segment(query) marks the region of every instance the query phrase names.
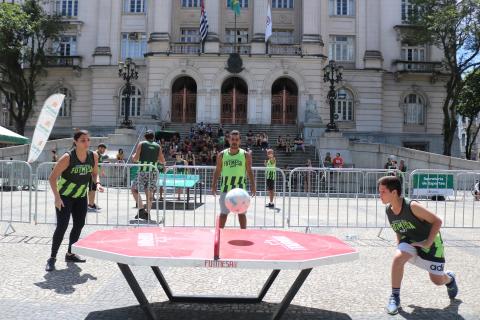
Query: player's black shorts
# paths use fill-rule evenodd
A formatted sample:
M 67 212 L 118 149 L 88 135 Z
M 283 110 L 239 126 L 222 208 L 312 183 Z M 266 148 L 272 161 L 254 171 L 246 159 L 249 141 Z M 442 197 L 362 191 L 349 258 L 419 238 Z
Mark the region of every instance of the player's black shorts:
M 273 179 L 266 179 L 267 192 L 268 191 L 273 191 L 275 187 L 275 180 Z

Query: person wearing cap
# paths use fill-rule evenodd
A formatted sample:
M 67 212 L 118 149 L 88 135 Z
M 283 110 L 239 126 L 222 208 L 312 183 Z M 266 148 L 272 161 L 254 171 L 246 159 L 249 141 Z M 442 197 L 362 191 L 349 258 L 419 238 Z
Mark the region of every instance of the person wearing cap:
M 93 181 L 93 180 L 89 182 L 88 203 L 88 211 L 91 212 L 95 212 L 101 209 L 101 208 L 96 205 L 98 204 L 95 204 L 95 200 L 97 188 L 97 185 L 101 182 L 99 182 L 101 174 L 102 173 L 99 173 L 98 178 L 98 182 Z M 99 168 L 101 163 L 105 160 L 105 154 L 107 147 L 105 144 L 101 143 L 97 146 L 97 148 L 95 152 L 97 154 L 98 158 L 98 162 Z
M 133 180 L 131 191 L 138 205 L 139 211 L 135 218 L 136 219 L 150 220 L 150 215 L 149 215 L 152 205 L 153 196 L 157 189 L 158 172 L 163 172 L 165 167 L 165 159 L 163 153 L 159 144 L 154 141 L 155 135 L 152 130 L 147 130 L 144 135 L 145 141 L 139 143 L 136 148 L 133 158 L 133 162 L 141 165 L 134 181 Z M 139 192 L 145 192 L 147 205 L 145 209 L 142 198 Z M 154 169 L 158 167 L 158 171 Z

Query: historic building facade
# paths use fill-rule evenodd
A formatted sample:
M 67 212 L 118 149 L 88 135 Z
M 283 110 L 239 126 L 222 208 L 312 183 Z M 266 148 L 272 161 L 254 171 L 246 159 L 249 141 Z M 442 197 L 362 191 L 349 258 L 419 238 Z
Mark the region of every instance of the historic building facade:
M 445 93 L 441 72 L 441 53 L 435 47 L 402 43 L 400 36 L 412 9 L 408 0 L 271 0 L 273 33 L 269 43 L 265 45 L 265 25 L 268 0 L 240 0 L 241 11 L 236 20 L 227 0 L 204 0 L 210 29 L 203 47 L 199 36 L 200 0 L 55 0 L 49 8 L 63 15 L 68 27 L 64 34 L 52 44 L 51 66 L 38 96 L 39 105 L 52 92 L 66 93 L 67 98 L 54 131 L 55 136 L 70 135 L 74 127 L 86 128 L 97 134 L 112 132 L 119 126 L 125 111 L 124 81 L 118 76 L 118 63 L 129 57 L 137 63 L 139 75 L 130 100 L 130 116 L 136 126 L 151 125 L 160 121 L 187 123 L 195 122 L 303 125 L 310 120 L 307 114 L 316 113 L 327 123 L 330 111 L 326 98 L 328 84 L 323 83 L 323 68 L 331 58 L 344 67 L 343 82 L 338 86 L 340 93 L 336 102 L 335 116 L 343 133 L 351 138 L 417 148 L 437 152 L 442 152 L 442 115 L 441 108 Z M 238 51 L 243 61 L 243 70 L 236 75 L 226 70 L 229 53 Z M 8 125 L 8 116 L 2 111 L 2 123 Z

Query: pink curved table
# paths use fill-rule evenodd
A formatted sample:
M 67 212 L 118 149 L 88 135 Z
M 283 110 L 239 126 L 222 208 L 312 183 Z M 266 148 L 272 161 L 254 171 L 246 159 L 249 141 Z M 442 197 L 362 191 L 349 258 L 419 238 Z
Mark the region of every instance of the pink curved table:
M 272 319 L 280 319 L 313 268 L 318 266 L 355 260 L 359 257 L 356 250 L 335 237 L 284 231 L 280 230 L 224 229 L 220 231 L 219 259 L 214 259 L 214 249 L 215 229 L 181 228 L 158 228 L 146 227 L 97 231 L 78 241 L 73 247 L 73 252 L 90 257 L 116 262 L 123 274 L 145 313 L 151 320 L 157 318 L 129 266 L 150 266 L 171 302 L 236 303 L 257 303 L 261 302 L 281 270 L 301 270 L 298 276 L 273 315 Z M 158 266 L 163 267 L 194 267 L 240 269 L 274 269 L 258 295 L 254 297 L 183 296 L 174 295 Z

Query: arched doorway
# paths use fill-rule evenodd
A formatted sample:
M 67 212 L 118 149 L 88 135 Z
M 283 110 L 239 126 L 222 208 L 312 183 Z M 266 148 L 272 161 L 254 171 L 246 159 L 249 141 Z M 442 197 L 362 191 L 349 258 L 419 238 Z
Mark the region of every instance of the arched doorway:
M 287 78 L 280 78 L 275 81 L 272 86 L 272 100 L 271 123 L 274 124 L 295 124 L 297 120 L 298 98 L 298 88 L 296 84 L 291 80 Z
M 248 88 L 247 83 L 242 79 L 235 76 L 224 81 L 222 85 L 221 92 L 222 96 L 221 101 L 221 123 L 226 124 L 243 124 L 247 123 Z
M 180 78 L 175 81 L 172 87 L 172 98 L 171 121 L 179 123 L 196 123 L 196 114 L 197 86 L 195 80 L 190 77 L 185 76 Z

